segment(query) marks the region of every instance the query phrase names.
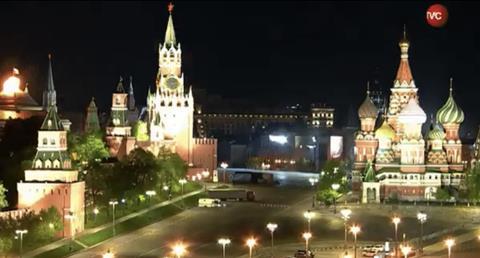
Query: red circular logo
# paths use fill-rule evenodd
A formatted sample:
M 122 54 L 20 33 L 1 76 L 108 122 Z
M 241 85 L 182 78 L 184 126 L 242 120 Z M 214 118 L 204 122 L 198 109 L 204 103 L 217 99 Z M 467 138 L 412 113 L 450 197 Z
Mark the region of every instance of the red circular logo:
M 427 23 L 433 27 L 438 28 L 443 27 L 446 23 L 448 19 L 448 11 L 446 7 L 440 4 L 435 4 L 433 5 L 432 5 L 427 9 L 426 16 Z

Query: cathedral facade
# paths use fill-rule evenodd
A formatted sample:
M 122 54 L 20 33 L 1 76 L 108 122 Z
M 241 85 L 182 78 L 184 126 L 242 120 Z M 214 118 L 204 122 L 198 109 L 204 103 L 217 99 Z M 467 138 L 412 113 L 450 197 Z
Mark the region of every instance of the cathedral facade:
M 437 111 L 435 122 L 432 116 L 431 126 L 426 136 L 422 135 L 422 127 L 428 117 L 420 105 L 417 88 L 409 65 L 408 52 L 410 45 L 405 32 L 399 44 L 401 55 L 399 67 L 391 91 L 388 108 L 383 114 L 379 114 L 377 107 L 373 103 L 368 90 L 365 99 L 358 110 L 361 128 L 355 135 L 355 159 L 352 183 L 357 190 L 362 190 L 362 202 L 379 202 L 384 199 L 396 198 L 403 200 L 433 200 L 438 189 L 446 187 L 460 188 L 465 177 L 464 171 L 465 163 L 462 159 L 462 143 L 459 137 L 459 128 L 464 119 L 464 113 L 456 103 L 453 96 L 452 79 L 450 83 L 450 92 L 446 103 Z
M 122 79 L 118 84 L 116 92 L 113 94 L 110 126 L 107 127 L 107 143 L 110 149 L 111 156 L 122 158 L 135 148 L 140 147 L 150 151 L 156 155 L 164 148 L 178 154 L 190 167 L 213 172 L 217 166 L 217 139 L 194 138 L 194 100 L 191 87 L 186 88 L 184 82 L 184 75 L 182 71 L 182 53 L 181 44 L 177 41 L 174 28 L 172 14 L 173 5 L 169 5 L 169 15 L 164 42 L 159 44 L 158 53 L 159 65 L 155 83 L 156 87 L 152 92 L 149 88 L 146 103 L 145 114 L 132 123 L 127 117 L 133 94 L 132 86 L 129 93 L 124 90 Z M 135 124 L 135 134 L 132 130 L 132 124 Z

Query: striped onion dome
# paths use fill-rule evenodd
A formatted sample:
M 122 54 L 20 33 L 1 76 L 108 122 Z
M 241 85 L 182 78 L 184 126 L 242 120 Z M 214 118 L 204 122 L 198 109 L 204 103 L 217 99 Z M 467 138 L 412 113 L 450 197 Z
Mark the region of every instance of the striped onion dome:
M 377 139 L 393 139 L 395 136 L 395 132 L 389 124 L 388 124 L 386 119 L 385 119 L 382 125 L 376 130 L 375 135 Z
M 443 129 L 437 124 L 436 123 L 430 131 L 429 131 L 428 135 L 428 139 L 431 140 L 443 140 L 445 137 L 445 133 Z
M 450 92 L 449 97 L 447 101 L 438 111 L 436 117 L 437 121 L 441 123 L 442 124 L 459 124 L 463 122 L 464 120 L 464 115 L 463 111 L 456 103 L 453 97 L 452 91 L 452 84 L 450 86 Z M 452 78 L 451 81 L 452 82 Z
M 378 114 L 378 110 L 377 108 L 371 99 L 369 95 L 369 91 L 367 91 L 367 95 L 365 99 L 359 108 L 358 113 L 359 118 L 376 118 Z

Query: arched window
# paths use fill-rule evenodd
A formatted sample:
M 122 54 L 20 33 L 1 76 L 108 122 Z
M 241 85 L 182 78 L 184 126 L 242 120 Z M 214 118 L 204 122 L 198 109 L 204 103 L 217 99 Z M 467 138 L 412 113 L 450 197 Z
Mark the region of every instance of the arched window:
M 37 159 L 35 162 L 35 168 L 42 168 L 42 161 Z
M 42 145 L 47 145 L 48 143 L 48 142 L 47 138 L 43 138 L 42 143 L 44 144 Z
M 52 164 L 53 163 L 49 160 L 46 160 L 45 163 L 45 168 L 51 168 Z
M 53 145 L 55 145 L 55 139 L 53 138 L 50 139 L 50 144 Z
M 58 160 L 54 160 L 53 164 L 53 168 L 60 168 L 60 161 Z

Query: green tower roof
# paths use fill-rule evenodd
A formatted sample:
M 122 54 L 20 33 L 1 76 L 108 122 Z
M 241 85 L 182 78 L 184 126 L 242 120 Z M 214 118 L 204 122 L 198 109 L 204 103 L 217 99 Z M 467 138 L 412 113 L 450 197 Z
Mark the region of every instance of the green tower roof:
M 451 77 L 450 82 L 450 93 L 446 103 L 438 110 L 436 117 L 438 122 L 442 124 L 459 124 L 463 122 L 464 120 L 464 115 L 463 111 L 456 103 L 453 97 L 452 91 L 453 93 L 452 84 L 453 80 Z

